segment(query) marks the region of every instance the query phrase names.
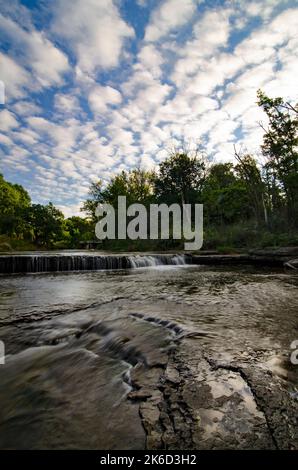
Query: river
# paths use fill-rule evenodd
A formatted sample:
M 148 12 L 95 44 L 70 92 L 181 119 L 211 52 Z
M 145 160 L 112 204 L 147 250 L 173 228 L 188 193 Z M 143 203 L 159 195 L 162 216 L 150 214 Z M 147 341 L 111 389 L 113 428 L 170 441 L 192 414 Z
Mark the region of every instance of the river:
M 35 449 L 203 449 L 298 448 L 297 437 L 298 367 L 290 363 L 291 343 L 297 339 L 298 274 L 278 269 L 181 265 L 177 263 L 168 266 L 160 265 L 135 269 L 0 276 L 0 340 L 4 341 L 6 356 L 5 365 L 0 365 L 0 448 Z

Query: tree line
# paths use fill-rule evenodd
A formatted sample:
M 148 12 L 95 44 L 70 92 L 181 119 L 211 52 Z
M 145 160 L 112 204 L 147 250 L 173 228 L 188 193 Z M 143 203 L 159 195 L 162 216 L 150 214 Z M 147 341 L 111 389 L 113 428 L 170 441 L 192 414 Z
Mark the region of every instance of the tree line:
M 6 250 L 11 248 L 20 249 L 51 248 L 70 248 L 79 246 L 79 242 L 85 239 L 89 239 L 93 237 L 93 228 L 90 220 L 76 216 L 65 219 L 63 213 L 50 202 L 46 205 L 36 204 L 32 204 L 31 199 L 27 191 L 20 185 L 7 182 L 0 173 L 0 250 Z
M 112 177 L 105 186 L 100 180 L 91 184 L 88 197 L 81 208 L 88 217 L 73 217 L 65 219 L 62 213 L 50 203 L 48 205 L 32 204 L 29 196 L 22 186 L 9 183 L 0 175 L 0 233 L 16 240 L 30 241 L 38 247 L 78 248 L 81 241 L 94 239 L 94 227 L 97 220 L 95 213 L 98 203 L 108 203 L 116 207 L 119 194 L 127 196 L 127 205 L 137 202 L 148 206 L 152 203 L 204 204 L 204 248 L 228 250 L 246 248 L 256 246 L 267 246 L 298 243 L 298 108 L 281 98 L 270 98 L 258 90 L 258 104 L 265 112 L 268 118 L 268 127 L 260 123 L 264 132 L 261 150 L 263 164 L 253 155 L 234 147 L 235 163 L 210 163 L 203 150 L 174 149 L 155 171 L 147 171 L 141 168 L 124 171 Z M 103 247 L 109 249 L 180 249 L 184 240 L 147 240 L 105 240 Z

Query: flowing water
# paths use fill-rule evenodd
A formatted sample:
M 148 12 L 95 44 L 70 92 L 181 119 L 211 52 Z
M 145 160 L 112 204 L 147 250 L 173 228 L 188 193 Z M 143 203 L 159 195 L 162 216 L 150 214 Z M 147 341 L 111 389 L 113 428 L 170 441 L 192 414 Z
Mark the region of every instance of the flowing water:
M 42 252 L 0 255 L 0 273 L 5 274 L 46 272 L 85 271 L 125 269 L 166 265 L 178 265 L 191 264 L 195 261 L 191 255 L 167 254 L 137 255 L 125 254 L 118 255 L 112 254 L 106 254 L 102 252 L 79 252 L 72 250 L 58 252 Z
M 290 363 L 290 343 L 297 338 L 298 275 L 278 270 L 192 266 L 185 265 L 185 258 L 174 257 L 169 266 L 153 258 L 135 257 L 131 258 L 131 267 L 136 269 L 0 276 L 0 339 L 5 343 L 6 361 L 0 368 L 0 448 L 87 448 L 110 449 L 174 448 L 297 448 L 297 367 Z

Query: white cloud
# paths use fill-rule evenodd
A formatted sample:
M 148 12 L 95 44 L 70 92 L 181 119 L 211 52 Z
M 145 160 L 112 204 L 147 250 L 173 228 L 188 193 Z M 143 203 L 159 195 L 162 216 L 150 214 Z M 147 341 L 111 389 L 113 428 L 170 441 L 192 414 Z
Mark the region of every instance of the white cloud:
M 0 129 L 2 132 L 6 132 L 16 128 L 20 125 L 15 115 L 11 112 L 6 109 L 5 109 L 0 112 Z
M 11 19 L 0 14 L 0 27 L 3 35 L 11 41 L 12 49 L 18 55 L 18 60 L 25 63 L 32 71 L 32 79 L 42 87 L 47 87 L 63 83 L 63 76 L 69 69 L 68 57 L 56 47 L 46 38 L 45 34 L 34 29 L 27 31 L 21 27 Z
M 199 114 L 203 114 L 207 111 L 217 109 L 219 106 L 217 101 L 216 100 L 203 95 L 198 95 L 197 97 L 192 100 L 191 101 L 190 106 L 193 112 L 194 113 Z
M 170 86 L 166 84 L 156 83 L 150 85 L 145 88 L 140 90 L 137 96 L 138 101 L 140 106 L 146 111 L 152 110 L 155 106 L 162 105 L 164 101 L 169 94 L 171 90 Z
M 54 10 L 55 18 L 52 27 L 53 33 L 68 41 L 68 45 L 75 53 L 79 70 L 83 73 L 92 74 L 99 68 L 109 68 L 118 66 L 125 39 L 130 38 L 134 36 L 134 31 L 121 17 L 119 11 L 112 0 L 58 0 L 54 6 Z
M 22 101 L 18 101 L 12 105 L 12 108 L 14 112 L 21 116 L 25 116 L 36 115 L 43 113 L 43 109 L 35 103 L 31 101 L 20 100 Z
M 66 218 L 74 216 L 78 216 L 82 217 L 83 215 L 81 211 L 80 212 L 80 207 L 82 207 L 83 201 L 78 202 L 80 203 L 73 204 L 69 204 L 67 205 L 63 204 L 58 204 L 56 207 L 63 212 L 63 213 Z
M 80 104 L 78 99 L 76 96 L 69 94 L 64 94 L 60 93 L 55 95 L 54 103 L 55 109 L 59 112 L 63 114 L 70 114 L 74 115 L 81 112 Z
M 16 63 L 13 59 L 1 52 L 0 53 L 0 79 L 4 82 L 5 86 L 5 97 L 7 101 L 14 98 L 19 98 L 23 97 L 26 93 L 25 88 L 32 86 L 30 74 L 22 67 Z
M 99 86 L 94 87 L 90 93 L 88 99 L 89 105 L 94 114 L 103 113 L 107 111 L 109 105 L 118 105 L 122 102 L 122 97 L 120 92 L 112 87 L 108 86 L 101 86 L 97 85 Z
M 153 11 L 149 24 L 146 29 L 145 36 L 145 41 L 155 41 L 166 35 L 170 32 L 186 24 L 192 17 L 196 8 L 196 2 L 192 0 L 165 0 L 157 9 Z
M 51 141 L 51 142 L 55 147 L 54 149 L 57 156 L 61 157 L 67 156 L 74 148 L 78 138 L 81 133 L 83 128 L 80 122 L 74 119 L 69 119 L 65 120 L 62 124 L 58 124 L 54 122 L 48 120 L 42 117 L 33 117 L 35 116 L 27 118 L 27 121 L 31 128 L 32 129 L 43 137 L 43 140 L 48 137 Z
M 231 28 L 229 20 L 232 13 L 231 10 L 223 9 L 215 11 L 207 11 L 199 21 L 194 25 L 192 40 L 187 41 L 185 45 L 179 52 L 180 59 L 176 62 L 172 79 L 179 87 L 191 76 L 200 71 L 207 76 L 208 72 L 204 68 L 212 66 L 210 59 L 214 60 L 214 57 L 218 50 L 227 46 Z
M 9 147 L 13 146 L 13 141 L 7 136 L 3 134 L 0 134 L 0 144 L 4 144 L 5 146 Z
M 140 62 L 136 68 L 138 70 L 142 70 L 142 68 L 149 71 L 155 79 L 161 75 L 161 70 L 160 68 L 163 63 L 163 57 L 157 49 L 153 44 L 148 44 L 143 47 L 140 51 L 138 55 L 139 62 Z
M 24 143 L 22 144 L 28 145 L 31 149 L 32 147 L 31 146 L 37 143 L 39 139 L 39 135 L 35 132 L 27 128 L 23 129 L 20 131 L 15 131 L 10 134 L 14 141 Z

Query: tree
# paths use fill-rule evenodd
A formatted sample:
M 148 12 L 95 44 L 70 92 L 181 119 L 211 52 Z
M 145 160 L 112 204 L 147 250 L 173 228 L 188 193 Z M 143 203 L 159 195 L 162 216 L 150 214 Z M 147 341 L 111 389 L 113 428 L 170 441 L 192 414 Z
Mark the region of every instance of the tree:
M 127 200 L 127 205 L 137 202 L 145 204 L 152 198 L 153 190 L 153 181 L 154 177 L 153 173 L 139 168 L 128 171 L 123 171 L 119 174 L 111 178 L 110 181 L 104 189 L 100 181 L 92 183 L 88 192 L 89 197 L 83 204 L 81 210 L 87 213 L 92 219 L 94 221 L 96 220 L 95 211 L 98 204 L 105 203 L 111 204 L 117 210 L 118 196 L 126 196 Z
M 153 192 L 153 185 L 154 173 L 138 168 L 130 171 L 124 171 L 112 178 L 110 182 L 103 192 L 103 200 L 108 203 L 112 204 L 116 209 L 117 205 L 118 196 L 126 196 L 127 200 L 127 205 L 134 203 L 139 203 L 146 204 L 151 200 Z
M 261 171 L 258 167 L 256 160 L 252 156 L 248 154 L 241 155 L 234 146 L 235 157 L 238 163 L 235 167 L 236 174 L 245 182 L 249 198 L 249 203 L 254 213 L 256 221 L 259 225 L 263 223 L 268 224 L 268 214 L 267 207 L 268 203 L 265 192 L 266 187 L 262 179 Z
M 73 216 L 68 218 L 64 221 L 63 232 L 63 237 L 68 243 L 69 247 L 74 248 L 79 247 L 81 241 L 93 240 L 94 236 L 94 227 L 91 221 L 86 218 L 82 218 L 78 216 Z
M 34 204 L 28 209 L 27 214 L 27 219 L 30 226 L 33 239 L 34 242 L 41 246 L 51 246 L 55 241 L 60 240 L 62 236 L 64 216 L 62 212 L 53 206 L 51 202 L 48 205 Z
M 31 202 L 28 192 L 20 185 L 11 183 L 6 181 L 0 173 L 0 233 L 12 236 L 23 236 L 23 234 L 26 230 L 26 225 L 24 222 L 24 210 L 29 207 Z
M 265 132 L 263 139 L 262 151 L 268 160 L 267 166 L 270 168 L 275 179 L 280 185 L 282 191 L 284 192 L 286 200 L 289 224 L 297 224 L 298 216 L 298 105 L 294 106 L 280 98 L 270 98 L 264 94 L 260 89 L 258 92 L 258 105 L 262 107 L 268 117 L 269 125 L 267 129 L 261 124 Z
M 160 199 L 170 202 L 189 203 L 194 202 L 202 188 L 203 183 L 206 177 L 206 163 L 202 156 L 197 153 L 193 156 L 186 152 L 178 152 L 174 151 L 168 158 L 159 165 L 159 170 L 154 182 L 156 195 Z
M 232 163 L 218 163 L 212 165 L 203 186 L 202 199 L 204 206 L 205 220 L 209 223 L 216 225 L 222 225 L 236 222 L 250 217 L 250 213 L 248 201 L 247 189 L 243 180 L 237 178 L 234 172 L 234 168 Z
M 103 202 L 102 183 L 99 179 L 98 181 L 94 182 L 91 183 L 88 194 L 88 198 L 83 204 L 80 210 L 86 213 L 94 222 L 95 218 L 95 214 L 96 208 L 99 204 Z

